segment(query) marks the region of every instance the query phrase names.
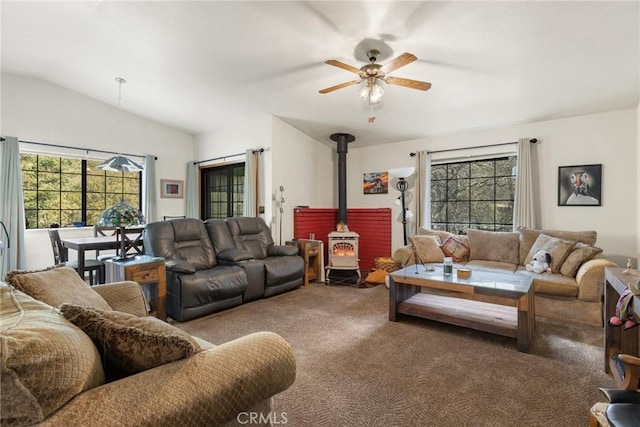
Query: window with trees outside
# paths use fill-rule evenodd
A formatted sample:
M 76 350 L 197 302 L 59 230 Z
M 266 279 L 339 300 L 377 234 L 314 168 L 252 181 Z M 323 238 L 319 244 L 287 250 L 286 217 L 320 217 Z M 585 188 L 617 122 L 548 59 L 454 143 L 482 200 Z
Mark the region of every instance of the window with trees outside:
M 25 214 L 27 228 L 48 228 L 55 224 L 61 227 L 71 226 L 78 223 L 90 226 L 96 224 L 103 210 L 121 200 L 141 210 L 141 172 L 119 172 L 105 171 L 95 167 L 103 161 L 22 153 L 21 160 Z
M 431 220 L 433 229 L 445 230 L 455 234 L 465 234 L 467 228 L 471 228 L 492 231 L 511 231 L 513 222 L 513 212 L 515 188 L 515 176 L 516 156 L 491 159 L 431 165 Z
M 243 216 L 244 178 L 245 163 L 244 163 L 231 164 L 211 167 L 201 168 L 200 172 L 201 178 L 201 218 L 205 220 L 213 218 L 218 218 L 223 219 L 228 217 Z

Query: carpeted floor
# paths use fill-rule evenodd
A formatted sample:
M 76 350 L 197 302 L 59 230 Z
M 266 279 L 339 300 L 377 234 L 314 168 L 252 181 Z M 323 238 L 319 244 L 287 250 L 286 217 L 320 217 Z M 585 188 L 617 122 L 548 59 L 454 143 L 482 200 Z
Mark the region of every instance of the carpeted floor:
M 371 288 L 314 284 L 307 287 L 184 323 L 175 323 L 180 328 L 217 345 L 252 332 L 266 330 L 280 334 L 292 345 L 297 359 L 297 377 L 293 386 L 274 398 L 275 415 L 285 413 L 288 426 L 412 426 L 588 426 L 589 410 L 593 403 L 604 400 L 597 387 L 613 385 L 613 380 L 603 372 L 603 329 L 591 326 L 565 324 L 538 318 L 533 349 L 528 355 L 515 350 L 515 340 L 426 320 L 405 318 L 399 322 L 388 322 L 388 291 L 384 285 Z

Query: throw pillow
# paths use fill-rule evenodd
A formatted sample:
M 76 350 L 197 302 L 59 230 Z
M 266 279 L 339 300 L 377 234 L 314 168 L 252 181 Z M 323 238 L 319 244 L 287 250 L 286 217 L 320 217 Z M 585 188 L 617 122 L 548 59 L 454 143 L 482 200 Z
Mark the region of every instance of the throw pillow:
M 64 303 L 60 309 L 64 316 L 81 329 L 93 340 L 98 348 L 103 354 L 104 359 L 127 373 L 137 373 L 167 363 L 192 356 L 201 349 L 192 337 L 179 329 L 153 317 L 138 317 L 127 313 L 87 308 Z
M 1 385 L 0 390 L 0 426 L 19 426 L 39 424 L 77 395 L 85 391 L 102 385 L 106 380 L 98 351 L 89 337 L 43 302 L 37 300 L 5 284 L 0 283 L 0 321 L 2 362 L 0 366 Z
M 441 246 L 441 249 L 445 256 L 452 257 L 454 262 L 463 262 L 468 260 L 469 251 L 469 247 L 465 245 L 462 241 L 452 236 L 445 240 Z
M 386 277 L 390 274 L 385 270 L 379 269 L 375 269 L 368 273 L 368 274 L 366 278 L 366 282 L 378 284 L 384 284 Z
M 17 289 L 44 303 L 54 307 L 60 307 L 63 303 L 67 303 L 106 310 L 111 310 L 109 304 L 96 292 L 85 283 L 74 269 L 60 265 L 36 271 L 12 271 L 7 274 L 6 281 Z
M 518 227 L 519 239 L 519 255 L 520 253 L 519 262 L 520 265 L 526 265 L 525 261 L 533 245 L 540 234 L 540 230 L 530 228 L 522 226 Z
M 448 238 L 452 236 L 456 236 L 454 234 L 443 230 L 436 230 L 420 227 L 417 234 L 419 235 L 430 236 L 436 236 L 439 240 L 439 245 L 443 242 Z
M 572 231 L 550 230 L 542 230 L 541 233 L 554 237 L 561 239 L 574 241 L 581 242 L 590 246 L 594 246 L 596 242 L 597 238 L 597 231 Z
M 585 262 L 593 258 L 602 252 L 602 249 L 578 242 L 568 256 L 562 265 L 560 270 L 561 274 L 567 277 L 575 277 L 580 266 Z
M 550 254 L 551 258 L 550 267 L 553 273 L 559 273 L 560 268 L 573 248 L 576 242 L 561 239 L 544 234 L 540 234 L 531 248 L 530 251 L 525 260 L 525 265 L 532 261 L 536 252 L 543 250 Z
M 440 241 L 438 237 L 434 235 L 425 235 L 423 236 L 413 236 L 409 238 L 410 242 L 415 246 L 417 254 L 424 263 L 442 263 L 445 255 L 440 247 Z M 412 253 L 409 257 L 410 261 L 413 257 Z M 419 263 L 420 262 L 414 259 L 415 263 Z
M 470 260 L 477 260 L 492 261 L 510 263 L 515 265 L 519 265 L 519 233 L 509 232 L 494 232 L 472 229 L 468 229 L 467 234 L 469 241 L 470 252 L 469 257 Z

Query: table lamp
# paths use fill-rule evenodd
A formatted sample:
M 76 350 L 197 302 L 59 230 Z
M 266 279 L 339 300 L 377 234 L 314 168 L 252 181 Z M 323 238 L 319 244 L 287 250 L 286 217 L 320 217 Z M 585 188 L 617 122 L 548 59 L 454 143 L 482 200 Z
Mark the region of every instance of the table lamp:
M 125 227 L 144 224 L 144 218 L 142 213 L 134 207 L 122 201 L 106 209 L 102 212 L 98 223 L 102 226 L 110 226 L 119 227 L 120 251 L 119 257 L 113 258 L 117 260 L 126 260 L 134 257 L 133 255 L 127 258 L 125 247 Z

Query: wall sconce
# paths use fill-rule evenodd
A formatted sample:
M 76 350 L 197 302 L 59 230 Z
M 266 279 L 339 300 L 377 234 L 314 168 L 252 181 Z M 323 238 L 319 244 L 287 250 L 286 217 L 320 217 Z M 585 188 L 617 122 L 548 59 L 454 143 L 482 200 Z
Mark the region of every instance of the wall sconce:
M 396 189 L 401 192 L 400 199 L 402 210 L 403 237 L 405 247 L 408 243 L 407 234 L 407 225 L 406 227 L 409 212 L 412 219 L 413 215 L 406 207 L 405 202 L 405 193 L 409 185 L 406 179 L 412 175 L 413 175 L 415 171 L 415 167 L 407 167 L 403 168 L 397 168 L 388 170 L 389 175 L 399 180 L 396 183 Z

